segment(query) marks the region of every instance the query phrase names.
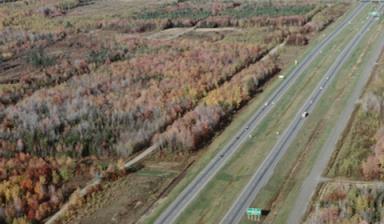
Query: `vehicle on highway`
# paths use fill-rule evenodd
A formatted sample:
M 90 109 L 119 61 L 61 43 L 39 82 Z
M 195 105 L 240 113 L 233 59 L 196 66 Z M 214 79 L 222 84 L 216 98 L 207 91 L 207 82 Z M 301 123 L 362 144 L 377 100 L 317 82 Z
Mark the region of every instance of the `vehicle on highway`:
M 303 117 L 301 118 L 306 118 L 309 114 L 306 110 L 305 112 L 303 112 L 301 116 Z

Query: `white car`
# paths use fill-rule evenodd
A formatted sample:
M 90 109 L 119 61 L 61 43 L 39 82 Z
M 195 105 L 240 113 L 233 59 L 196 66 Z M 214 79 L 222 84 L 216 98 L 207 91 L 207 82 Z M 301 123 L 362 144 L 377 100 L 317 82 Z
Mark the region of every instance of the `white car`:
M 303 112 L 301 116 L 303 117 L 301 118 L 306 118 L 309 114 L 306 110 L 305 112 Z

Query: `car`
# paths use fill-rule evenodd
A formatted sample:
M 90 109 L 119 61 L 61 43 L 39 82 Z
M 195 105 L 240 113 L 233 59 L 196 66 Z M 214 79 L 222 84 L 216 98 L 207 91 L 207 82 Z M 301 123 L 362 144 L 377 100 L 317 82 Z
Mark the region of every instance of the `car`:
M 322 86 L 321 85 L 320 90 L 323 90 L 325 88 Z
M 305 112 L 303 112 L 301 116 L 303 117 L 301 118 L 306 118 L 309 114 L 306 110 Z
M 269 104 L 267 101 L 264 105 L 264 106 L 268 106 Z

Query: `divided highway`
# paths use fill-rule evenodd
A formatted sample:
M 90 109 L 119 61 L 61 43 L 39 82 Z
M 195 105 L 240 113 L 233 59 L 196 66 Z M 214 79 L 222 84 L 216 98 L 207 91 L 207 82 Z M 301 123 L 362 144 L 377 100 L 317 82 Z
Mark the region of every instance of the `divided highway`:
M 297 195 L 295 203 L 290 212 L 287 223 L 292 224 L 300 223 L 305 214 L 307 208 L 311 201 L 312 196 L 315 192 L 318 185 L 321 179 L 321 175 L 326 169 L 336 147 L 338 141 L 344 130 L 347 126 L 350 119 L 355 108 L 356 104 L 363 93 L 365 85 L 367 84 L 370 78 L 373 71 L 375 66 L 379 59 L 381 53 L 384 48 L 384 30 L 383 30 L 379 39 L 379 44 L 375 45 L 371 57 L 368 58 L 360 79 L 354 90 L 352 95 L 347 104 L 345 110 L 341 113 L 337 123 L 330 134 L 327 140 L 321 149 L 320 154 L 318 155 L 310 173 L 303 182 L 301 186 L 300 193 Z M 383 184 L 383 182 L 377 182 L 374 184 Z
M 245 214 L 246 210 L 253 202 L 257 194 L 261 189 L 269 180 L 273 174 L 274 169 L 282 157 L 287 151 L 291 142 L 293 141 L 305 121 L 304 113 L 309 113 L 309 116 L 322 96 L 334 77 L 336 76 L 342 67 L 352 55 L 357 46 L 375 22 L 376 18 L 370 17 L 365 23 L 361 30 L 348 44 L 338 56 L 335 61 L 326 73 L 319 84 L 308 98 L 298 112 L 292 122 L 284 132 L 265 160 L 263 162 L 239 196 L 222 220 L 221 223 L 226 224 L 230 224 L 239 223 L 241 219 Z M 379 11 L 383 10 L 383 5 L 381 5 Z
M 342 30 L 348 26 L 349 22 L 354 18 L 364 9 L 367 4 L 365 3 L 359 3 L 357 7 L 336 27 L 334 31 L 318 44 L 287 77 L 271 95 L 261 108 L 260 107 L 239 131 L 229 142 L 208 164 L 177 197 L 160 215 L 155 222 L 157 224 L 167 224 L 174 223 L 177 218 L 199 193 L 240 147 L 240 145 L 246 141 L 249 135 L 256 126 L 260 124 L 263 119 L 271 111 L 275 104 L 287 91 L 303 73 L 321 52 L 324 48 L 328 46 L 332 41 Z M 243 209 L 248 206 L 239 206 L 239 214 L 241 219 L 243 213 Z M 237 220 L 237 218 L 233 219 L 232 213 L 226 216 L 232 220 Z M 233 222 L 227 222 L 225 218 L 224 223 L 231 223 Z M 327 81 L 321 84 L 327 85 Z M 243 203 L 240 199 L 238 202 Z M 318 96 L 313 96 L 314 99 Z

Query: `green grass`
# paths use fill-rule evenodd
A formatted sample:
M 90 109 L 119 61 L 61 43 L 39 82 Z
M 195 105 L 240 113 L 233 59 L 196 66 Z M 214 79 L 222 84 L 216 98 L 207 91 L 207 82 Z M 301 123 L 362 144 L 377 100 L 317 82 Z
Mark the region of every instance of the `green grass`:
M 278 6 L 265 4 L 261 5 L 253 3 L 244 4 L 238 8 L 232 8 L 224 10 L 223 15 L 225 15 L 237 18 L 246 18 L 256 16 L 274 16 L 272 17 L 280 16 L 303 15 L 309 12 L 316 7 L 313 5 L 284 5 Z
M 274 175 L 265 187 L 259 193 L 255 201 L 252 206 L 269 208 L 271 203 L 279 193 L 284 197 L 280 198 L 284 200 L 283 204 L 278 204 L 274 209 L 274 218 L 273 223 L 285 223 L 289 215 L 290 209 L 295 202 L 296 196 L 298 195 L 302 182 L 309 173 L 320 150 L 330 133 L 340 114 L 345 106 L 362 72 L 362 66 L 359 65 L 358 69 L 352 73 L 351 68 L 355 65 L 360 55 L 366 47 L 368 43 L 369 34 L 368 34 L 353 55 L 343 67 L 341 71 L 328 89 L 325 95 L 323 95 L 319 103 L 306 122 L 289 149 L 289 152 L 281 160 L 275 170 Z M 286 167 L 293 167 L 297 161 L 297 158 L 301 158 L 297 171 L 292 178 L 288 175 L 292 171 Z M 281 188 L 284 181 L 287 181 L 283 188 Z M 376 26 L 370 30 L 378 30 Z M 304 152 L 307 154 L 302 154 Z
M 270 32 L 267 32 L 263 29 L 258 27 L 250 27 L 245 31 L 239 32 L 235 32 L 227 34 L 222 41 L 226 43 L 262 43 L 264 37 Z
M 171 176 L 175 174 L 175 172 L 171 172 L 162 170 L 154 169 L 148 169 L 145 168 L 135 173 L 139 176 L 148 176 L 163 177 L 167 177 Z
M 136 18 L 141 19 L 177 19 L 181 18 L 196 19 L 200 19 L 205 18 L 211 15 L 211 12 L 207 10 L 196 10 L 189 8 L 183 8 L 185 9 L 180 9 L 169 12 L 166 11 L 161 9 L 157 9 L 152 11 L 148 11 L 144 10 L 143 12 L 136 15 Z
M 262 104 L 269 96 L 279 85 L 280 81 L 276 80 L 271 82 L 269 86 L 260 94 L 256 97 L 240 112 L 236 114 L 232 123 L 218 136 L 215 139 L 204 151 L 204 156 L 197 161 L 190 169 L 185 177 L 181 181 L 170 193 L 167 197 L 158 202 L 156 207 L 154 211 L 150 214 L 142 218 L 141 222 L 146 223 L 153 223 L 154 221 L 159 215 L 179 194 L 193 179 L 208 163 L 213 157 L 229 140 L 249 118 L 254 112 L 258 108 L 262 105 Z M 310 46 L 299 56 L 299 60 L 307 55 L 315 46 L 319 42 L 324 38 L 320 34 L 319 37 L 311 42 Z M 333 31 L 339 22 L 337 22 L 323 32 L 322 33 L 324 36 L 327 35 Z M 285 75 L 289 74 L 294 68 L 293 62 L 286 70 Z M 264 131 L 266 123 L 264 123 L 260 126 L 264 126 Z M 261 154 L 259 157 L 263 157 Z M 341 18 L 339 21 L 343 19 Z M 339 40 L 343 38 L 339 38 Z

